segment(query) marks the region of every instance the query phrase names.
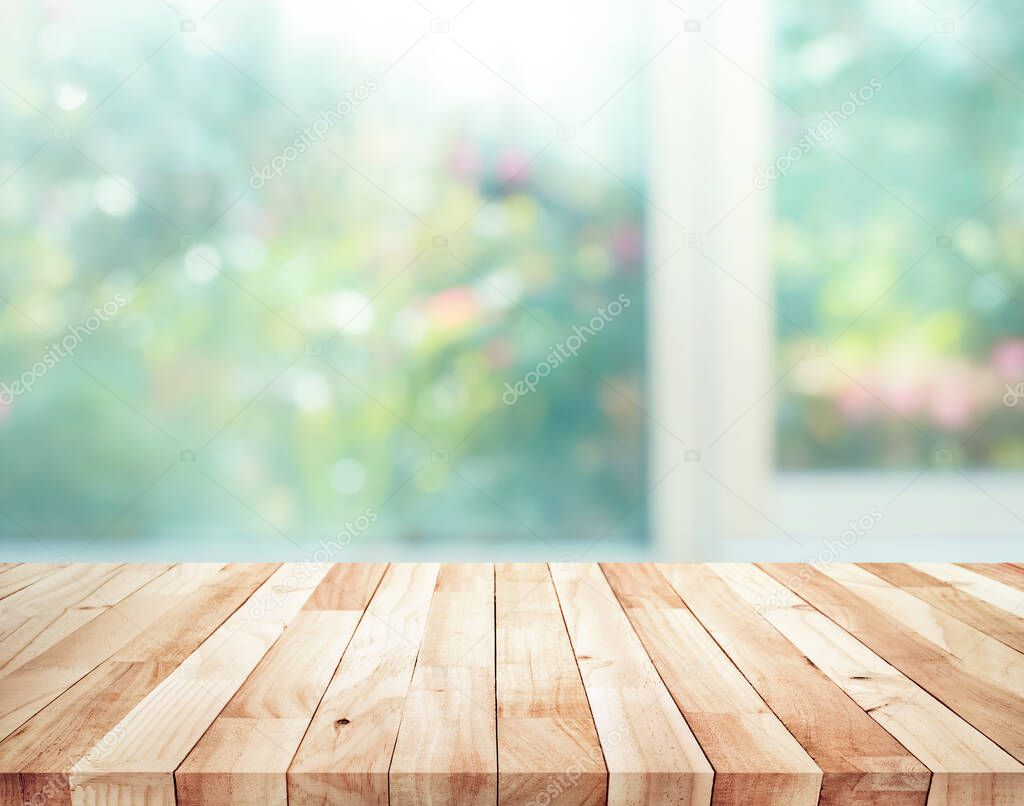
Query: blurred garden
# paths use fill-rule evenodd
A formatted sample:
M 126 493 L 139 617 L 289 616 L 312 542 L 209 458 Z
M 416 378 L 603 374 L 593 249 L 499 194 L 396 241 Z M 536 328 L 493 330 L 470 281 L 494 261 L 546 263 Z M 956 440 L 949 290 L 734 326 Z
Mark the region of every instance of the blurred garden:
M 836 118 L 836 131 L 774 183 L 774 265 L 778 308 L 777 377 L 794 367 L 778 387 L 778 464 L 787 469 L 923 467 L 934 461 L 936 450 L 951 450 L 960 467 L 1024 469 L 1024 405 L 1013 405 L 1013 392 L 1024 380 L 1024 44 L 1020 35 L 1019 6 L 1001 0 L 977 3 L 909 4 L 897 10 L 891 4 L 781 3 L 773 81 L 779 102 L 774 154 L 785 154 L 807 128 L 841 106 L 850 93 L 875 80 L 881 87 L 845 121 Z M 818 360 L 801 360 L 815 341 L 827 345 L 828 355 Z
M 359 538 L 417 541 L 643 541 L 647 534 L 645 277 L 647 91 L 636 70 L 653 52 L 645 14 L 622 4 L 502 7 L 419 8 L 409 0 L 342 6 L 312 2 L 188 4 L 50 1 L 1 8 L 0 165 L 0 535 L 124 542 L 141 537 L 307 546 L 359 527 Z M 879 89 L 770 185 L 774 208 L 771 263 L 776 297 L 776 465 L 785 470 L 917 468 L 949 448 L 963 467 L 1024 468 L 1024 406 L 1006 402 L 1024 378 L 1024 48 L 1013 4 L 998 0 L 950 9 L 830 2 L 778 4 L 772 84 L 777 99 L 773 154 L 783 155 L 853 92 L 875 80 Z M 620 294 L 631 305 L 511 406 L 501 395 Z
M 419 40 L 428 20 L 413 6 L 405 33 L 390 6 L 354 27 L 315 6 L 231 4 L 207 18 L 180 22 L 158 4 L 56 3 L 0 11 L 7 47 L 0 58 L 9 86 L 0 99 L 5 152 L 0 156 L 3 275 L 0 317 L 0 379 L 10 384 L 40 360 L 52 344 L 118 293 L 128 302 L 22 394 L 0 401 L 0 531 L 14 536 L 83 536 L 108 541 L 176 534 L 255 544 L 331 538 L 372 510 L 373 526 L 362 538 L 473 540 L 637 539 L 644 532 L 644 334 L 642 200 L 625 182 L 642 182 L 637 158 L 643 130 L 597 119 L 578 143 L 618 166 L 611 173 L 557 134 L 557 126 L 448 41 Z M 512 407 L 501 393 L 604 305 L 624 292 L 633 302 L 625 313 Z M 453 75 L 451 98 L 431 89 L 436 68 Z M 609 71 L 635 59 L 628 42 Z M 250 178 L 270 164 L 280 167 L 261 182 Z M 620 99 L 619 113 L 642 101 L 635 95 Z

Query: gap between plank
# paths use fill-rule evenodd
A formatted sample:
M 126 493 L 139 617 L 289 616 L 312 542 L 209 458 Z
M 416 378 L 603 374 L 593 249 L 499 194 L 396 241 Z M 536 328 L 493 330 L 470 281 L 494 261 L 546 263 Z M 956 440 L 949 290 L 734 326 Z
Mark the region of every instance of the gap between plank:
M 596 563 L 615 599 L 615 603 L 622 612 L 628 624 L 655 672 L 664 689 L 668 694 L 691 734 L 697 740 L 697 736 L 672 693 L 661 672 L 650 653 L 629 616 L 615 588 L 611 583 L 605 571 L 603 563 Z M 696 741 L 698 747 L 713 772 L 712 783 L 712 799 L 714 796 L 714 785 L 718 772 L 712 763 L 700 742 Z
M 763 563 L 757 562 L 753 564 L 757 569 L 788 589 L 794 596 L 819 613 L 825 618 L 864 647 L 867 651 L 876 655 L 913 683 L 919 689 L 908 702 L 900 706 L 901 709 L 911 702 L 922 692 L 926 693 L 988 740 L 1001 749 L 1012 758 L 1017 758 L 1012 752 L 993 738 L 973 721 L 969 719 L 951 704 L 942 698 L 933 690 L 919 681 L 916 676 L 907 671 L 905 663 L 898 665 L 885 656 L 891 652 L 882 653 L 873 648 L 853 632 L 847 629 L 835 619 L 815 605 L 788 584 L 782 582 L 774 577 L 769 571 L 762 567 Z M 877 611 L 884 618 L 885 614 L 873 604 L 839 582 L 822 573 L 812 566 L 807 565 L 812 574 L 818 574 L 826 580 L 832 582 L 842 589 L 845 595 L 864 602 L 861 606 L 870 608 Z M 900 628 L 918 637 L 928 643 L 932 643 L 918 632 L 901 624 Z M 914 756 L 931 773 L 929 780 L 929 792 L 935 777 L 935 772 L 920 759 Z M 946 655 L 951 654 L 936 645 L 936 651 Z M 840 687 L 835 686 L 845 696 L 850 697 Z M 889 733 L 885 726 L 875 720 L 885 731 Z M 897 737 L 893 736 L 893 739 L 903 746 Z M 966 676 L 975 677 L 964 672 L 960 672 Z M 982 681 L 986 684 L 996 688 L 993 684 Z M 870 711 L 865 711 L 871 717 Z M 908 754 L 913 756 L 911 752 L 907 750 Z M 952 668 L 947 660 L 946 664 Z M 808 660 L 814 666 L 813 661 Z M 858 703 L 857 708 L 862 707 Z
M 610 788 L 610 771 L 600 733 L 597 729 L 596 720 L 593 713 L 593 709 L 590 699 L 590 694 L 583 680 L 578 658 L 571 634 L 568 628 L 557 585 L 555 585 L 551 572 L 550 563 L 545 563 L 545 567 L 548 574 L 548 580 L 552 587 L 562 620 L 564 630 L 569 642 L 573 658 L 580 680 L 580 684 L 587 702 L 591 718 L 598 741 L 598 746 L 601 751 L 603 764 L 605 769 L 605 785 L 606 801 Z
M 794 649 L 816 672 L 822 676 L 834 690 L 834 695 L 841 697 L 851 702 L 855 708 L 866 714 L 871 721 L 891 737 L 893 741 L 907 753 L 908 757 L 914 758 L 929 774 L 929 791 L 934 777 L 934 772 L 919 758 L 906 748 L 900 740 L 892 734 L 863 708 L 843 689 L 833 681 L 783 633 L 753 608 L 750 609 L 755 618 L 759 619 L 770 629 L 776 633 Z M 729 660 L 737 669 L 751 687 L 774 715 L 774 710 L 743 670 L 732 658 L 726 649 L 747 631 L 747 627 L 737 635 L 733 637 L 729 644 L 722 645 L 711 630 L 687 604 L 683 592 L 679 590 L 669 580 L 669 585 L 675 590 L 688 609 Z M 782 718 L 777 713 L 776 716 L 797 743 L 803 745 Z M 712 567 L 706 569 L 728 586 L 728 581 L 717 574 Z M 805 602 L 810 607 L 819 613 L 820 611 L 801 597 L 794 590 L 793 595 Z M 822 768 L 823 777 L 822 785 L 824 788 L 824 776 L 830 773 Z M 838 628 L 848 633 L 842 626 L 837 624 Z M 757 564 L 753 563 L 758 569 L 765 573 Z M 859 641 L 856 636 L 850 634 L 852 638 Z M 820 768 L 820 764 L 812 757 L 814 761 Z M 870 652 L 870 647 L 865 646 Z M 822 615 L 828 618 L 823 612 Z

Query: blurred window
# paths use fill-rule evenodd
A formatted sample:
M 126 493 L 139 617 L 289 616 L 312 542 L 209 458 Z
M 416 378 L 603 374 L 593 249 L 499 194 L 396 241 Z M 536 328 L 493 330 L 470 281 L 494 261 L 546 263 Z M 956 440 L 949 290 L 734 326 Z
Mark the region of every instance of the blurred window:
M 560 539 L 640 540 L 645 533 L 644 302 L 644 82 L 634 78 L 650 54 L 642 16 L 631 4 L 389 0 L 379 3 L 265 2 L 152 2 L 8 4 L 0 13 L 4 42 L 1 52 L 0 246 L 6 270 L 0 282 L 0 452 L 0 532 L 13 538 L 74 536 L 116 550 L 136 539 L 247 548 L 330 539 L 514 540 L 541 552 Z
M 778 305 L 777 375 L 790 370 L 779 386 L 777 417 L 777 464 L 787 470 L 837 468 L 916 468 L 947 460 L 965 468 L 1018 469 L 1024 467 L 1024 241 L 1024 117 L 1024 50 L 1017 7 L 1002 0 L 981 3 L 907 4 L 897 13 L 883 3 L 779 3 L 773 82 L 777 94 L 774 162 L 760 168 L 760 184 L 774 194 L 773 256 Z

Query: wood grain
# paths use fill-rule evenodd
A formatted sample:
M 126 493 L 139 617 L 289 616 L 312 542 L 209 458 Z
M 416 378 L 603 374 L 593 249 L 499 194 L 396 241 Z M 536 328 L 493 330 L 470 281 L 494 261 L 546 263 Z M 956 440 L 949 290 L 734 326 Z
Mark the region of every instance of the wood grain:
M 947 581 L 931 575 L 923 570 L 926 566 L 919 564 L 872 563 L 859 565 L 872 573 L 910 593 L 995 639 L 1018 651 L 1024 651 L 1024 619 L 973 595 Z M 1024 592 L 1019 592 L 1008 586 L 1002 586 L 1017 594 L 1024 607 Z M 985 577 L 980 577 L 997 585 L 1002 584 Z
M 0 563 L 0 806 L 176 804 L 470 804 L 544 806 L 619 804 L 931 804 L 1024 804 L 1024 672 L 1017 564 L 552 564 L 81 564 Z
M 135 600 L 131 609 L 117 615 L 125 618 L 118 622 L 132 637 L 111 656 L 0 743 L 0 804 L 71 804 L 69 774 L 75 762 L 100 742 L 116 740 L 115 727 L 128 712 L 174 670 L 221 623 L 244 602 L 277 566 L 237 564 L 224 567 L 180 565 L 180 586 L 172 592 L 162 591 L 154 597 Z M 78 650 L 70 644 L 65 648 L 73 656 Z
M 407 694 L 389 776 L 391 806 L 421 804 L 495 804 L 497 796 L 497 762 L 495 696 L 494 568 L 489 564 L 445 565 L 440 569 L 411 685 Z
M 178 804 L 288 804 L 286 772 L 345 650 L 386 568 L 377 564 L 335 565 L 317 584 L 301 612 L 297 614 L 174 773 Z M 312 573 L 314 566 L 298 566 Z
M 926 768 L 824 675 L 809 658 L 759 615 L 759 610 L 773 606 L 769 600 L 756 607 L 740 599 L 721 577 L 707 566 L 689 565 L 663 565 L 663 573 L 681 598 L 823 772 L 820 804 L 924 804 L 930 779 Z
M 117 603 L 168 570 L 169 563 L 120 566 L 107 577 L 90 584 L 72 579 L 65 589 L 61 604 L 53 609 L 29 617 L 16 630 L 0 639 L 0 676 L 26 663 L 103 613 Z
M 302 574 L 298 564 L 285 564 L 272 574 L 247 603 L 237 611 L 149 693 L 111 730 L 111 735 L 93 746 L 72 766 L 70 780 L 74 804 L 119 803 L 123 800 L 168 803 L 175 802 L 174 771 L 291 621 L 323 577 L 324 569 Z
M 593 718 L 548 569 L 541 564 L 503 564 L 495 569 L 498 768 L 500 772 L 499 802 L 510 803 L 544 802 L 554 793 L 560 806 L 580 806 L 607 802 L 607 772 Z
M 770 599 L 777 605 L 763 611 L 763 616 L 812 660 L 823 672 L 932 771 L 928 806 L 940 804 L 1012 802 L 1024 767 L 945 706 L 828 619 L 760 569 L 749 565 L 714 565 L 714 569 L 750 605 Z
M 788 564 L 761 564 L 762 569 L 792 589 L 792 580 L 802 569 L 809 572 L 796 593 L 877 654 L 943 703 L 954 707 L 957 713 L 1019 761 L 1024 760 L 1024 721 L 1018 717 L 1024 710 L 1024 704 L 1019 687 L 1014 691 L 1003 689 L 965 669 L 960 659 L 894 618 L 889 608 L 881 609 L 832 578 L 815 569 Z
M 958 668 L 1009 692 L 1019 689 L 1024 678 L 1024 656 L 941 609 L 935 607 L 906 591 L 855 565 L 836 563 L 827 567 L 823 572 L 864 599 L 882 607 L 896 620 L 926 639 L 957 660 Z
M 314 716 L 288 772 L 288 795 L 290 804 L 389 804 L 388 775 L 406 698 L 421 643 L 439 569 L 438 564 L 390 565 Z
M 743 806 L 747 804 L 817 804 L 823 772 L 795 740 L 653 565 L 607 564 L 602 566 L 609 582 L 668 689 L 715 770 L 712 804 Z
M 0 600 L 1 600 L 45 577 L 60 567 L 57 563 L 19 563 L 5 570 L 0 576 Z
M 37 639 L 42 643 L 46 640 L 43 633 L 63 618 L 75 621 L 67 627 L 69 632 L 84 621 L 83 617 L 91 615 L 90 608 L 108 603 L 106 599 L 94 595 L 102 588 L 117 578 L 123 566 L 112 564 L 62 567 L 29 586 L 15 592 L 3 600 L 3 607 L 0 611 L 0 659 L 9 661 Z
M 550 567 L 555 587 L 591 707 L 609 773 L 608 794 L 609 803 L 654 803 L 709 804 L 712 795 L 713 769 L 658 674 L 600 569 L 595 565 L 556 564 Z
M 21 650 L 21 654 L 28 658 L 21 666 L 12 670 L 0 679 L 0 737 L 7 736 L 72 685 L 81 679 L 133 638 L 138 637 L 162 613 L 204 581 L 218 566 L 212 568 L 188 567 L 156 573 L 156 569 L 146 567 L 155 578 L 111 607 L 99 607 L 88 604 L 96 594 L 92 592 L 83 598 L 90 615 L 78 628 L 51 644 L 52 633 L 42 642 L 38 654 Z
M 1024 592 L 1016 588 L 984 575 L 952 563 L 913 563 L 916 569 L 942 580 L 946 583 L 976 598 L 1017 617 L 1024 616 Z
M 1024 566 L 1018 563 L 981 564 L 977 563 L 957 563 L 963 567 L 1001 582 L 1024 592 Z

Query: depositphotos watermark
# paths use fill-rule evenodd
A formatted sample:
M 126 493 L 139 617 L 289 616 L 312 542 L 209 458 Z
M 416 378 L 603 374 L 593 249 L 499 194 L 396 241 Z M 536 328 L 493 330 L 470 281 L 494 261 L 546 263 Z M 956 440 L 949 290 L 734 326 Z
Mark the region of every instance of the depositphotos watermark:
M 75 350 L 90 336 L 99 330 L 101 326 L 115 316 L 127 303 L 126 299 L 119 291 L 113 298 L 107 301 L 101 306 L 94 308 L 94 313 L 81 324 L 67 326 L 67 332 L 59 341 L 51 343 L 45 353 L 27 370 L 18 378 L 8 383 L 0 381 L 0 405 L 9 406 L 17 397 L 31 392 L 38 380 L 63 360 L 74 355 Z
M 823 571 L 838 561 L 843 552 L 855 545 L 858 539 L 881 523 L 884 517 L 878 507 L 873 507 L 857 519 L 848 521 L 848 528 L 843 531 L 838 541 L 830 540 L 823 541 L 824 547 L 814 556 L 806 559 L 798 572 L 789 578 L 785 584 L 788 589 L 784 595 L 772 594 L 758 602 L 755 608 L 760 615 L 786 606 L 786 598 L 798 592 L 801 587 L 813 579 L 813 571 Z
M 316 143 L 322 141 L 333 126 L 350 113 L 380 87 L 377 80 L 371 77 L 367 77 L 353 89 L 346 92 L 341 100 L 332 108 L 318 110 L 318 116 L 311 124 L 295 130 L 296 138 L 288 145 L 261 167 L 251 166 L 250 186 L 255 190 L 261 189 L 269 180 L 281 176 L 288 165 L 308 150 Z
M 513 406 L 519 398 L 536 390 L 541 380 L 569 359 L 576 357 L 580 349 L 594 336 L 631 306 L 631 300 L 625 293 L 621 293 L 606 306 L 599 307 L 596 313 L 585 326 L 573 325 L 572 332 L 564 341 L 549 348 L 547 356 L 515 383 L 506 382 L 502 400 L 506 406 Z
M 57 801 L 61 793 L 68 791 L 68 785 L 66 776 L 62 776 L 52 773 L 47 775 L 46 779 L 31 797 L 22 799 L 22 806 L 46 806 L 46 804 Z
M 262 619 L 266 613 L 280 605 L 286 595 L 296 590 L 302 584 L 321 571 L 338 553 L 346 548 L 357 538 L 369 529 L 379 518 L 378 511 L 369 507 L 366 511 L 345 524 L 335 537 L 328 541 L 320 540 L 319 546 L 311 556 L 295 564 L 293 572 L 278 585 L 258 598 L 254 596 L 249 603 L 249 615 L 256 620 Z
M 592 769 L 595 761 L 603 764 L 603 756 L 600 751 L 596 751 L 591 748 L 578 756 L 561 772 L 551 775 L 543 789 L 526 802 L 523 806 L 550 806 L 555 803 L 565 794 L 577 786 L 586 769 Z M 601 746 L 607 751 L 616 748 L 631 734 L 628 725 L 620 722 L 606 734 L 602 736 Z
M 763 190 L 778 178 L 787 176 L 793 164 L 797 162 L 823 142 L 828 143 L 833 133 L 878 93 L 882 91 L 884 85 L 876 78 L 872 78 L 869 82 L 849 93 L 848 99 L 842 102 L 836 110 L 823 110 L 823 117 L 815 124 L 802 130 L 800 138 L 782 155 L 766 167 L 756 165 L 753 183 L 756 189 Z

